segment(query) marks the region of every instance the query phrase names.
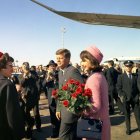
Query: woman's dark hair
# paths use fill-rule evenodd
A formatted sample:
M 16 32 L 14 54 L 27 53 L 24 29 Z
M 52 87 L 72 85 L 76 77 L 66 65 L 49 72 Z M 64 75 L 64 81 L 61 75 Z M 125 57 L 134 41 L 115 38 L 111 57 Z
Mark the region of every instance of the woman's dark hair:
M 99 64 L 95 57 L 91 55 L 88 51 L 85 50 L 80 53 L 80 59 L 81 57 L 82 61 L 85 61 L 85 58 L 89 60 L 91 64 L 92 65 L 90 70 L 94 72 L 97 71 L 101 71 L 102 69 L 102 68 Z M 93 66 L 95 67 L 92 67 Z
M 0 69 L 5 68 L 6 68 L 7 63 L 10 62 L 14 62 L 14 60 L 11 56 L 10 57 L 8 53 L 4 53 L 0 58 Z

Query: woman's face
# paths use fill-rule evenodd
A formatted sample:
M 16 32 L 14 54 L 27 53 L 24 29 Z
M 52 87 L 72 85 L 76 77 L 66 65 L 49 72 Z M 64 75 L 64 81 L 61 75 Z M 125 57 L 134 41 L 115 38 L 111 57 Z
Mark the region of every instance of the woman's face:
M 1 69 L 1 72 L 3 76 L 7 77 L 11 77 L 11 76 L 13 72 L 13 66 L 12 62 L 8 62 L 6 66 L 6 68 Z
M 88 71 L 92 68 L 94 67 L 92 66 L 90 61 L 88 61 L 90 60 L 86 58 L 82 61 L 81 62 L 81 66 L 82 66 L 84 71 Z

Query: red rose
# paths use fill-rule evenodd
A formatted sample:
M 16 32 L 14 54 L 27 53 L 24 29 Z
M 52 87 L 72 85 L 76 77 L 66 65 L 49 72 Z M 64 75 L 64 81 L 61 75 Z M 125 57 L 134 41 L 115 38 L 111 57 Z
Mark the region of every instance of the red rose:
M 68 85 L 67 84 L 63 86 L 62 89 L 63 90 L 68 90 Z
M 65 85 L 64 85 L 59 89 L 55 92 L 53 91 L 52 95 L 57 96 L 57 98 L 60 102 L 60 104 L 61 104 L 69 110 L 67 111 L 73 112 L 71 113 L 78 114 L 82 112 L 80 111 L 83 111 L 86 107 L 90 107 L 91 106 L 90 99 L 91 95 L 92 97 L 92 91 L 89 89 L 85 89 L 85 84 L 81 84 L 79 81 L 72 79 L 71 79 L 67 81 Z
M 57 90 L 53 90 L 52 93 L 52 97 L 55 98 L 57 97 Z
M 75 83 L 78 87 L 80 84 L 80 82 L 79 81 L 75 81 Z
M 68 100 L 64 100 L 63 103 L 63 104 L 66 108 L 67 106 L 68 108 L 69 102 Z
M 76 98 L 78 94 L 74 93 L 70 95 L 74 98 Z
M 92 96 L 92 92 L 91 89 L 88 88 L 84 90 L 83 96 L 86 96 L 91 97 Z
M 75 83 L 75 80 L 74 79 L 70 79 L 68 82 L 68 83 L 73 84 Z
M 85 84 L 81 84 L 81 87 L 85 87 Z
M 79 93 L 77 94 L 82 93 L 82 91 L 83 91 L 81 87 L 80 86 L 76 89 L 76 93 Z

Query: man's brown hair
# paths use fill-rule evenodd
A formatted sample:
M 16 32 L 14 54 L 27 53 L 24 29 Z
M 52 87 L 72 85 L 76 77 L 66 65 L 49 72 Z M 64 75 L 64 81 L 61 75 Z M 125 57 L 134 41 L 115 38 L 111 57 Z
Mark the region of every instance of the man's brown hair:
M 71 54 L 69 50 L 67 49 L 60 49 L 56 51 L 56 55 L 59 55 L 64 54 L 65 58 L 71 58 Z

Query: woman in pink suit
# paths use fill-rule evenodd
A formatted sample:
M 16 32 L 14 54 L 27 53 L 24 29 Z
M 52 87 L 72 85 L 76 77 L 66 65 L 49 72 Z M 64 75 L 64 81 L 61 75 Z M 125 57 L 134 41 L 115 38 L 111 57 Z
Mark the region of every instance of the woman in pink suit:
M 107 82 L 101 70 L 100 63 L 102 61 L 103 55 L 97 47 L 93 46 L 89 47 L 80 53 L 80 57 L 82 61 L 82 65 L 83 65 L 85 71 L 88 71 L 89 75 L 89 76 L 86 82 L 85 88 L 90 88 L 92 91 L 92 97 L 91 101 L 93 105 L 92 108 L 89 109 L 84 112 L 85 116 L 92 118 L 99 119 L 103 121 L 102 133 L 101 140 L 109 140 L 111 139 L 110 132 L 110 122 L 108 108 L 108 89 Z M 83 138 L 83 140 L 88 140 L 84 138 Z

